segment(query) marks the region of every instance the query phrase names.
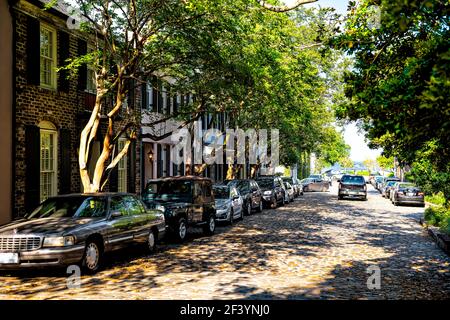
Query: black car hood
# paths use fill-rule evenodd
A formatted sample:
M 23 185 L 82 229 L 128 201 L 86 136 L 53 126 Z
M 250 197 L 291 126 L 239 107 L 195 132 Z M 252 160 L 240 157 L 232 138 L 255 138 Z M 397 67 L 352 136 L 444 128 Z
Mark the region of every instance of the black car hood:
M 5 225 L 0 227 L 0 235 L 17 234 L 38 234 L 45 235 L 64 234 L 69 232 L 76 228 L 80 227 L 90 222 L 99 219 L 97 218 L 85 218 L 81 219 L 69 218 L 43 218 L 41 219 L 30 219 L 32 220 L 23 219 L 17 220 Z
M 163 201 L 149 200 L 144 202 L 146 203 L 146 204 L 149 209 L 154 209 L 159 205 L 164 206 L 164 208 L 174 209 L 179 208 L 184 208 L 191 205 L 190 203 L 186 202 L 178 201 L 180 202 L 169 202 Z

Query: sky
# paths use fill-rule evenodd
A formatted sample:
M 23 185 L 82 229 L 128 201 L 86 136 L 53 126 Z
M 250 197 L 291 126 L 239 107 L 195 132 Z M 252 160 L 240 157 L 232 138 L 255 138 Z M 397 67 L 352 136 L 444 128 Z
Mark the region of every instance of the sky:
M 369 148 L 366 142 L 364 137 L 364 133 L 360 133 L 354 123 L 350 123 L 344 127 L 344 138 L 346 143 L 351 146 L 350 158 L 354 161 L 361 162 L 367 159 L 374 159 L 381 154 L 381 150 L 373 150 Z M 338 13 L 345 15 L 347 10 L 348 0 L 319 0 L 314 3 L 306 4 L 305 7 L 331 7 L 335 8 Z M 283 2 L 288 5 L 296 2 L 296 0 L 284 0 Z

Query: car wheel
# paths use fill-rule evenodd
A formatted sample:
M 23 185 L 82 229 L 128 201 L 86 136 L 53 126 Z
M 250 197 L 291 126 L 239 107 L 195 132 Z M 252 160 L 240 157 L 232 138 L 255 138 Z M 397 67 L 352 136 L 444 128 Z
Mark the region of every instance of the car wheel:
M 248 202 L 246 210 L 247 214 L 247 215 L 251 215 L 252 213 L 252 211 L 251 202 Z
M 92 240 L 86 244 L 85 250 L 82 261 L 82 267 L 87 274 L 93 274 L 97 272 L 101 268 L 103 260 L 103 254 L 102 249 L 98 241 Z
M 263 211 L 263 205 L 262 198 L 259 203 L 259 205 L 257 209 L 258 214 L 259 213 Z
M 234 211 L 231 207 L 230 212 L 230 216 L 229 221 L 228 221 L 230 225 L 232 225 L 234 220 Z
M 208 219 L 207 223 L 204 227 L 204 233 L 208 235 L 210 235 L 214 234 L 216 225 L 215 220 L 213 215 L 210 215 Z
M 175 235 L 176 239 L 180 242 L 182 242 L 186 239 L 187 231 L 187 227 L 186 220 L 183 218 L 182 218 L 178 221 L 176 231 L 175 230 Z
M 157 236 L 155 231 L 153 230 L 151 230 L 148 235 L 147 240 L 147 249 L 149 253 L 154 253 L 156 250 L 156 244 Z
M 396 206 L 398 206 L 399 205 L 397 201 L 393 201 L 393 205 Z
M 276 208 L 278 203 L 277 202 L 276 198 L 273 198 L 271 205 L 271 208 L 274 209 Z
M 339 195 L 338 196 L 338 200 L 343 200 L 343 196 Z
M 240 220 L 242 221 L 244 218 L 244 212 L 243 207 L 241 207 L 240 214 Z

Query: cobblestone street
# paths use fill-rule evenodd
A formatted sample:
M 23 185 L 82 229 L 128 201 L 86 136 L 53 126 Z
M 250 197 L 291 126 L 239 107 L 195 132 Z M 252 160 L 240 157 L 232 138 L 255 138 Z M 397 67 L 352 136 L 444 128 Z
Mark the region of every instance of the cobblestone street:
M 318 193 L 307 193 L 289 205 L 250 216 L 232 226 L 221 226 L 215 236 L 205 237 L 200 234 L 194 235 L 184 245 L 163 243 L 156 254 L 147 256 L 138 249 L 113 255 L 103 271 L 94 276 L 83 276 L 80 289 L 67 289 L 67 279 L 64 271 L 21 272 L 17 273 L 3 272 L 0 276 L 0 299 L 251 299 L 450 299 L 450 258 L 443 253 L 426 234 L 418 222 L 424 208 L 412 207 L 395 207 L 369 185 L 369 201 L 337 200 L 337 191 L 334 185 L 330 192 Z M 381 269 L 381 289 L 367 289 L 367 267 L 375 265 Z

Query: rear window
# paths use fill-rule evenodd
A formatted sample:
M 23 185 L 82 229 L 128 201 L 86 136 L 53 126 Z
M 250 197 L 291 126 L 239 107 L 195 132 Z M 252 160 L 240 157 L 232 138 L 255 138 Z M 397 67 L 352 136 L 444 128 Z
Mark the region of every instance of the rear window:
M 341 178 L 341 182 L 343 183 L 352 184 L 365 184 L 365 180 L 364 177 L 360 176 L 344 176 Z

